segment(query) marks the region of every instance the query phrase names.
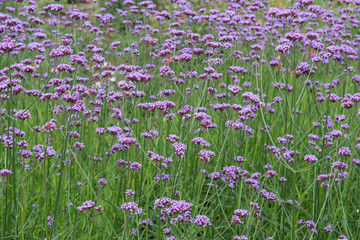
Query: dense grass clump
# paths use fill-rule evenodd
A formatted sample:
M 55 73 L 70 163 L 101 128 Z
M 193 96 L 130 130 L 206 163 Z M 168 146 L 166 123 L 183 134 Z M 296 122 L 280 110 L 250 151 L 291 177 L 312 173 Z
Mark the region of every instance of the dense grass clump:
M 97 3 L 86 0 L 57 2 L 26 0 L 0 1 L 0 231 L 1 239 L 170 239 L 360 239 L 359 207 L 360 203 L 360 117 L 359 28 L 360 0 L 346 0 L 318 5 L 312 0 L 295 1 L 287 7 L 277 7 L 267 1 L 200 1 L 172 0 L 168 2 L 156 1 L 113 1 Z

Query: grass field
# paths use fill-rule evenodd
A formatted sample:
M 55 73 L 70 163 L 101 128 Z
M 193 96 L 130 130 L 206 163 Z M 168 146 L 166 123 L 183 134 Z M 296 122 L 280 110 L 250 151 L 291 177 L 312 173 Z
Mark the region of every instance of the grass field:
M 0 239 L 242 239 L 360 239 L 360 129 L 359 17 L 360 13 L 360 0 L 346 0 L 333 2 L 306 0 L 282 2 L 250 1 L 124 1 L 0 1 Z

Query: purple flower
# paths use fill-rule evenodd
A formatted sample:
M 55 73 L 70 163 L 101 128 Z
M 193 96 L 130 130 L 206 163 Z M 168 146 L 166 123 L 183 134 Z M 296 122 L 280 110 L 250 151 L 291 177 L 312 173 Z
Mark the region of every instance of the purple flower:
M 7 38 L 6 38 L 2 41 L 4 42 L 0 42 L 0 51 L 7 52 L 13 51 L 16 47 L 16 44 L 14 40 Z
M 249 211 L 244 209 L 236 209 L 234 212 L 234 213 L 236 216 L 245 217 L 249 215 Z
M 323 229 L 328 232 L 331 232 L 332 228 L 332 226 L 330 225 L 327 226 Z
M 206 226 L 211 226 L 210 220 L 207 216 L 203 215 L 197 215 L 195 221 L 194 219 L 196 225 L 197 224 L 199 226 L 205 227 Z
M 107 180 L 104 178 L 100 178 L 98 182 L 100 185 L 104 186 L 108 184 Z
M 85 201 L 82 205 L 82 206 L 77 207 L 77 208 L 79 212 L 83 212 L 84 210 L 88 210 L 94 207 L 95 205 L 95 203 L 93 201 L 89 200 L 90 201 Z
M 172 143 L 174 143 L 180 139 L 177 135 L 171 134 L 170 134 L 167 139 Z
M 4 177 L 5 177 L 12 174 L 12 171 L 11 171 L 7 169 L 3 169 L 0 171 L 0 175 Z
M 309 162 L 314 163 L 318 161 L 317 157 L 314 155 L 307 154 L 306 156 L 305 154 L 304 160 Z
M 215 153 L 213 151 L 207 150 L 202 150 L 197 154 L 200 156 L 200 160 L 204 163 L 208 163 L 210 161 L 210 157 L 215 156 Z
M 284 177 L 282 177 L 278 180 L 282 183 L 283 183 L 287 181 L 288 180 Z
M 50 216 L 47 217 L 48 225 L 48 226 L 52 226 L 52 225 L 54 221 L 54 217 Z
M 164 228 L 163 230 L 165 235 L 170 235 L 171 233 L 171 228 Z
M 140 215 L 142 212 L 142 208 L 140 208 L 137 206 L 139 205 L 134 202 L 128 201 L 130 202 L 125 203 L 121 205 L 121 209 L 129 211 L 131 214 L 131 215 L 135 214 L 136 215 Z
M 342 156 L 347 157 L 351 156 L 351 152 L 349 148 L 347 147 L 341 147 L 338 152 L 339 155 Z
M 309 220 L 307 222 L 306 220 L 306 225 L 310 228 L 315 228 L 316 226 L 316 225 L 313 221 Z
M 187 148 L 186 145 L 180 142 L 177 142 L 172 145 L 176 155 L 180 157 L 181 158 L 183 158 L 185 156 L 185 152 Z
M 274 193 L 266 191 L 265 189 L 264 189 L 260 191 L 260 195 L 268 200 L 273 201 L 274 201 L 278 198 Z
M 239 236 L 237 234 L 234 238 L 234 240 L 248 240 L 248 239 L 245 235 Z
M 135 162 L 131 164 L 130 167 L 131 170 L 135 170 L 136 171 L 141 169 L 142 167 L 142 165 L 140 163 L 136 162 Z
M 135 191 L 134 191 L 130 189 L 129 189 L 125 191 L 125 195 L 128 197 L 129 197 L 135 194 Z
M 43 10 L 48 11 L 50 10 L 51 11 L 57 12 L 62 10 L 63 8 L 64 10 L 64 6 L 60 4 L 51 4 L 45 7 L 43 7 Z

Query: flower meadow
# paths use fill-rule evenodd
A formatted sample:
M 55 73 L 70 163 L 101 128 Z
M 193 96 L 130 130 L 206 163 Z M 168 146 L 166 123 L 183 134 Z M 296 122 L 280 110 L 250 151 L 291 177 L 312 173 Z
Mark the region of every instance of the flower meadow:
M 294 1 L 283 8 L 265 0 L 197 1 L 176 0 L 162 1 L 67 1 L 0 0 L 0 239 L 183 239 L 360 239 L 360 108 L 360 60 L 360 0 L 321 1 L 307 0 Z

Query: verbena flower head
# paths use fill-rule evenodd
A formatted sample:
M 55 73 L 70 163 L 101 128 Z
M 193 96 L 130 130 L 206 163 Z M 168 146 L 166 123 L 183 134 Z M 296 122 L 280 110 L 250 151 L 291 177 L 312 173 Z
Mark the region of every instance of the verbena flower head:
M 210 220 L 207 216 L 203 215 L 197 215 L 194 221 L 196 225 L 197 224 L 199 226 L 203 227 L 207 226 L 211 226 Z
M 58 12 L 64 9 L 64 6 L 60 4 L 51 4 L 45 7 L 43 7 L 43 10 L 47 11 L 51 11 Z
M 12 171 L 11 171 L 7 169 L 3 169 L 0 171 L 0 175 L 4 177 L 5 177 L 12 174 Z

